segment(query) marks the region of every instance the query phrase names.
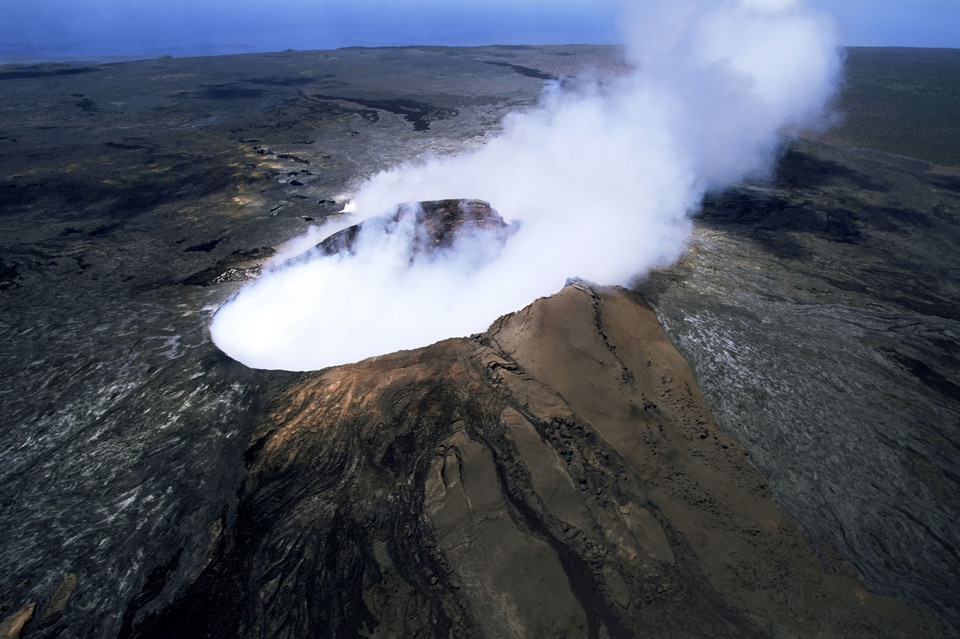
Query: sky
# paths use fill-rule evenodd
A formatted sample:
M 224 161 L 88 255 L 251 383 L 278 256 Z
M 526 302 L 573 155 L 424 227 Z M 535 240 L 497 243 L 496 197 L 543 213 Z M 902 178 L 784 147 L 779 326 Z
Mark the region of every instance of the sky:
M 263 0 L 3 0 L 0 16 L 0 60 L 25 57 L 199 55 L 267 51 L 325 49 L 349 46 L 618 43 L 622 39 L 618 26 L 619 0 L 274 0 L 268 3 Z M 843 44 L 851 46 L 907 46 L 960 48 L 960 0 L 811 0 L 809 4 L 833 14 L 841 26 Z

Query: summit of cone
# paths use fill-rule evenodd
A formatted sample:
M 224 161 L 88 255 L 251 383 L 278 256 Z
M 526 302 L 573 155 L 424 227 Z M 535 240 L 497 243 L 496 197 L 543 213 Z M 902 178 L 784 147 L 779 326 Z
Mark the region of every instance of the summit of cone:
M 346 252 L 354 253 L 359 234 L 366 230 L 388 234 L 393 233 L 402 222 L 412 222 L 414 233 L 410 247 L 411 261 L 418 256 L 450 248 L 459 240 L 469 235 L 484 233 L 490 234 L 502 244 L 518 229 L 516 224 L 507 224 L 487 201 L 473 199 L 448 199 L 399 204 L 391 214 L 369 219 L 332 234 L 316 245 L 323 255 L 332 255 Z

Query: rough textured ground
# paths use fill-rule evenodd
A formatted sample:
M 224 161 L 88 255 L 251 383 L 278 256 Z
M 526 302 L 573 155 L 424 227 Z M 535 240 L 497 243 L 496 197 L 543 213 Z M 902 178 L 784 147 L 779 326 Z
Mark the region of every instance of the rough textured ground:
M 960 226 L 960 176 L 947 175 L 928 162 L 805 142 L 792 147 L 771 183 L 736 189 L 709 200 L 697 224 L 692 248 L 677 267 L 660 272 L 637 286 L 652 301 L 669 335 L 690 362 L 723 427 L 747 447 L 755 464 L 769 479 L 779 504 L 800 520 L 813 538 L 838 550 L 873 587 L 931 606 L 960 629 L 960 485 L 960 361 L 957 357 L 960 334 Z
M 337 592 L 320 592 L 329 601 L 356 601 L 340 611 L 340 623 L 362 618 L 372 631 L 376 612 L 410 604 L 396 617 L 406 628 L 434 627 L 443 614 L 452 629 L 504 619 L 480 586 L 457 576 L 476 570 L 474 546 L 457 545 L 476 526 L 499 526 L 507 547 L 541 555 L 571 627 L 615 629 L 641 609 L 665 619 L 665 630 L 707 614 L 691 611 L 694 598 L 736 636 L 742 629 L 813 628 L 816 623 L 874 623 L 872 603 L 860 613 L 839 593 L 822 621 L 803 617 L 824 587 L 775 584 L 798 601 L 748 594 L 750 580 L 775 579 L 759 562 L 756 576 L 722 569 L 750 559 L 695 551 L 727 529 L 707 526 L 713 507 L 737 514 L 746 502 L 770 505 L 764 489 L 741 487 L 747 501 L 704 502 L 703 539 L 679 522 L 690 498 L 672 478 L 677 504 L 655 511 L 662 495 L 637 492 L 636 456 L 611 438 L 595 407 L 547 432 L 541 415 L 494 404 L 496 419 L 468 429 L 461 388 L 447 384 L 379 409 L 399 418 L 402 406 L 436 406 L 439 415 L 463 416 L 392 440 L 374 425 L 356 436 L 385 447 L 366 450 L 343 440 L 340 475 L 305 477 L 324 496 L 377 467 L 367 499 L 329 506 L 338 516 L 313 547 L 289 547 L 329 562 L 286 569 L 286 547 L 265 545 L 268 533 L 297 542 L 290 518 L 275 529 L 244 528 L 271 511 L 295 518 L 270 492 L 293 480 L 274 474 L 272 449 L 251 450 L 263 434 L 276 444 L 283 423 L 293 428 L 295 417 L 283 412 L 317 388 L 301 376 L 250 371 L 225 358 L 210 343 L 206 327 L 212 313 L 276 246 L 336 210 L 369 173 L 431 150 L 443 154 L 480 144 L 507 111 L 533 103 L 546 79 L 574 72 L 598 60 L 609 70 L 618 68 L 615 51 L 596 47 L 340 50 L 82 66 L 0 67 L 0 636 L 112 637 L 147 632 L 203 598 L 204 583 L 262 602 L 223 622 L 255 628 L 254 618 L 292 627 L 319 614 L 315 605 L 289 609 L 289 621 L 275 619 L 271 593 L 282 584 L 337 572 Z M 716 197 L 698 227 L 690 259 L 642 286 L 729 432 L 768 478 L 777 501 L 874 588 L 928 605 L 957 632 L 955 169 L 832 146 L 798 146 L 780 162 L 780 182 Z M 534 392 L 507 368 L 530 354 L 520 342 L 498 339 L 422 351 L 462 369 L 483 390 L 474 403 Z M 906 90 L 897 77 L 926 78 L 901 59 L 894 78 L 869 84 L 882 70 L 850 56 L 876 104 L 897 104 L 875 96 L 899 91 L 904 105 L 910 91 L 933 95 L 946 80 Z M 906 113 L 858 114 L 836 140 L 874 146 L 894 121 L 910 130 Z M 612 542 L 619 534 L 633 542 L 638 557 L 661 567 L 664 590 L 653 593 L 633 578 Z M 460 451 L 473 477 L 494 477 L 500 497 L 479 486 L 441 482 Z M 496 583 L 517 597 L 530 597 L 522 566 Z M 716 436 L 657 444 L 717 453 Z M 472 371 L 479 348 L 504 360 L 497 370 Z M 794 533 L 759 528 L 772 553 Z M 550 468 L 523 459 L 519 452 L 557 454 Z M 598 504 L 635 506 L 606 520 Z M 489 520 L 459 508 L 468 495 Z M 697 483 L 697 460 L 676 454 Z M 912 625 L 902 617 L 883 624 L 891 633 Z M 617 386 L 616 370 L 595 366 L 609 385 Z M 731 539 L 752 525 L 734 517 Z M 540 379 L 561 393 L 570 380 Z M 670 575 L 701 573 L 675 587 Z M 562 524 L 588 531 L 567 540 Z M 565 414 L 590 397 L 567 398 Z M 412 474 L 417 481 L 400 487 L 392 479 Z M 408 502 L 379 501 L 376 489 Z M 838 593 L 858 591 L 838 576 Z M 401 574 L 398 556 L 417 568 Z

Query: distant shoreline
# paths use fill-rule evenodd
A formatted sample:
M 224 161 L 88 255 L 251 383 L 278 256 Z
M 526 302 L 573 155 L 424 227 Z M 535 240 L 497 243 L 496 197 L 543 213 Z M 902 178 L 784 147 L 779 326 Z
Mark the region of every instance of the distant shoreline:
M 461 48 L 506 47 L 551 47 L 555 46 L 572 47 L 619 47 L 623 45 L 610 43 L 573 43 L 571 44 L 530 44 L 526 45 L 508 44 L 466 45 L 394 45 L 372 46 L 352 46 L 310 49 L 291 49 L 268 51 L 215 51 L 205 52 L 201 50 L 166 53 L 155 52 L 135 54 L 83 55 L 68 56 L 62 55 L 0 55 L 0 66 L 29 66 L 59 64 L 75 66 L 116 63 L 169 58 L 185 58 L 218 57 L 241 55 L 263 55 L 287 53 L 307 53 L 315 51 L 333 51 L 343 49 L 377 49 L 392 48 L 401 49 L 431 47 L 456 49 Z M 960 48 L 938 47 L 867 46 L 845 46 L 847 51 L 938 51 L 960 51 Z
M 254 55 L 304 54 L 330 51 L 371 49 L 471 49 L 494 48 L 526 49 L 566 47 L 601 48 L 621 48 L 621 44 L 595 44 L 578 43 L 574 44 L 532 44 L 528 45 L 506 44 L 464 45 L 397 45 L 369 46 L 350 46 L 310 49 L 288 49 L 269 51 L 255 51 L 233 52 L 227 51 L 206 53 L 199 51 L 192 51 L 176 53 L 154 53 L 111 55 L 45 56 L 10 56 L 0 55 L 0 67 L 50 65 L 58 64 L 76 66 L 176 58 L 177 59 L 206 58 Z

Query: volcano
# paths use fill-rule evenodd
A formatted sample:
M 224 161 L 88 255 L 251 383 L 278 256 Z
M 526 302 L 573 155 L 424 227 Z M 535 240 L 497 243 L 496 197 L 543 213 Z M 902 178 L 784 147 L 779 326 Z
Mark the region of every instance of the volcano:
M 719 427 L 688 363 L 671 344 L 652 309 L 638 294 L 573 279 L 557 294 L 497 320 L 485 333 L 311 373 L 283 395 L 253 433 L 246 453 L 248 476 L 240 492 L 235 535 L 223 538 L 209 566 L 171 607 L 142 621 L 137 637 L 340 636 L 357 632 L 370 636 L 630 636 L 640 627 L 655 627 L 666 636 L 779 636 L 832 635 L 909 636 L 928 621 L 896 600 L 872 594 L 832 556 L 825 561 L 807 543 L 796 521 L 779 509 L 763 476 L 750 464 L 747 451 Z M 402 236 L 409 262 L 435 258 L 465 238 L 488 233 L 499 247 L 517 230 L 481 200 L 444 200 L 402 204 L 393 212 L 332 233 L 307 253 L 279 266 L 285 269 L 308 260 L 355 256 L 364 237 Z
M 650 308 L 636 293 L 574 281 L 556 295 L 496 321 L 486 333 L 311 374 L 281 396 L 251 437 L 234 535 L 224 540 L 213 562 L 174 606 L 144 623 L 142 637 L 341 636 L 355 632 L 370 636 L 632 636 L 637 628 L 656 628 L 665 636 L 906 635 L 917 630 L 915 615 L 895 600 L 871 595 L 833 560 L 825 564 L 804 539 L 796 522 L 776 507 L 764 478 L 751 466 L 746 451 L 719 428 L 688 364 L 671 345 Z

